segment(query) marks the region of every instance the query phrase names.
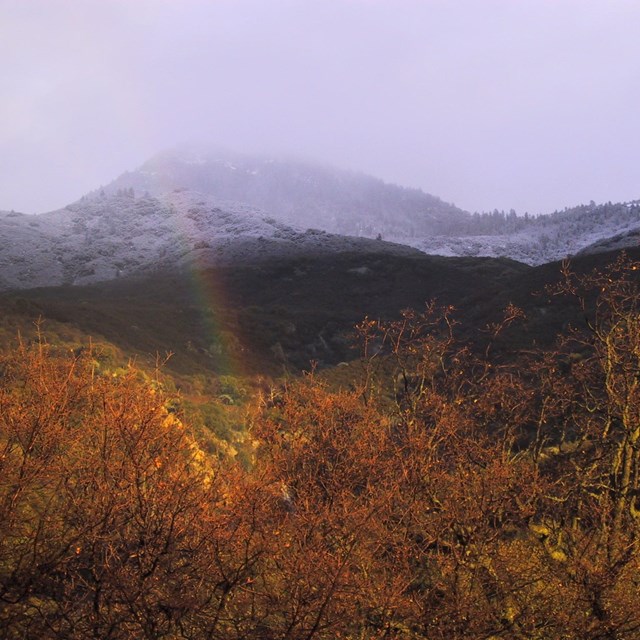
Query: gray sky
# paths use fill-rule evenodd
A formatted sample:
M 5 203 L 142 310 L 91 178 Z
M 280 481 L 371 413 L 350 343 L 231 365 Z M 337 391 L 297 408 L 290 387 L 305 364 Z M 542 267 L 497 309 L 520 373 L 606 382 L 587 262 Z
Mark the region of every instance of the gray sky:
M 519 212 L 546 212 L 589 201 L 640 199 L 640 1 L 627 0 L 0 0 L 0 209 L 40 212 L 60 207 L 139 164 L 159 150 L 184 141 L 205 139 L 240 151 L 299 155 L 374 174 L 390 182 L 417 187 L 470 210 L 515 209 Z

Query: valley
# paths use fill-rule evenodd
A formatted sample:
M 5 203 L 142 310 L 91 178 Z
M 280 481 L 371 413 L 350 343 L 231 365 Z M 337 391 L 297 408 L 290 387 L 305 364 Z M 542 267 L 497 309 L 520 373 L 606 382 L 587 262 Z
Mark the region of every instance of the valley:
M 267 164 L 168 161 L 165 157 L 60 210 L 34 216 L 5 212 L 0 220 L 0 472 L 0 626 L 17 638 L 247 638 L 517 638 L 619 637 L 631 640 L 639 627 L 634 581 L 640 566 L 638 521 L 638 307 L 640 296 L 637 204 L 591 205 L 532 220 L 467 214 L 424 194 L 325 169 L 324 181 Z M 350 190 L 355 179 L 351 235 L 341 235 L 336 215 Z M 262 170 L 279 183 L 250 183 Z M 291 181 L 303 185 L 284 207 Z M 369 229 L 362 226 L 368 204 L 373 197 Z M 571 261 L 545 260 L 571 250 Z M 309 197 L 308 219 L 299 213 Z M 408 217 L 415 230 L 402 235 Z M 452 255 L 430 255 L 428 246 Z
M 636 254 L 634 228 L 640 224 L 640 211 L 635 204 L 578 207 L 546 218 L 519 218 L 496 213 L 471 215 L 418 190 L 403 189 L 370 177 L 310 163 L 181 149 L 162 154 L 60 210 L 34 216 L 10 212 L 0 216 L 0 281 L 2 308 L 1 344 L 8 349 L 19 335 L 34 340 L 38 329 L 51 344 L 76 349 L 91 342 L 103 345 L 114 367 L 132 360 L 151 371 L 160 360 L 170 385 L 190 397 L 190 406 L 206 413 L 215 404 L 219 414 L 240 412 L 218 403 L 220 376 L 232 376 L 254 392 L 241 394 L 243 404 L 260 388 L 313 369 L 350 385 L 348 364 L 361 356 L 354 327 L 366 317 L 384 322 L 397 318 L 403 309 L 421 310 L 431 301 L 452 308 L 460 341 L 486 349 L 487 331 L 513 302 L 526 317 L 492 348 L 512 359 L 522 350 L 552 346 L 556 335 L 573 323 L 584 323 L 578 310 L 552 299 L 544 290 L 560 278 L 560 261 L 537 265 L 545 256 L 580 250 L 571 263 L 581 273 L 609 262 L 608 245 Z M 238 435 L 218 429 L 224 440 Z M 396 239 L 393 243 L 382 239 L 382 232 Z M 538 251 L 543 233 L 546 253 Z

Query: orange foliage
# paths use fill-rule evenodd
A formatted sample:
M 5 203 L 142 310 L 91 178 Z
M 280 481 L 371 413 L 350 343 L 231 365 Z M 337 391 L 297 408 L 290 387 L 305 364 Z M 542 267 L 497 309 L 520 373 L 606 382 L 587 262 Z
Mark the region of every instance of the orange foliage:
M 178 418 L 165 409 L 165 399 L 133 370 L 118 378 L 94 375 L 90 353 L 60 358 L 41 346 L 21 347 L 0 361 L 0 625 L 6 638 L 208 638 L 213 639 L 434 638 L 637 638 L 640 631 L 640 598 L 637 584 L 640 556 L 640 383 L 640 299 L 635 276 L 640 266 L 623 258 L 606 271 L 577 278 L 567 266 L 558 292 L 575 296 L 587 316 L 586 332 L 573 330 L 553 350 L 513 362 L 491 360 L 489 347 L 476 354 L 456 343 L 453 310 L 429 305 L 422 313 L 407 311 L 395 322 L 364 321 L 358 328 L 364 343 L 364 377 L 351 391 L 332 392 L 313 374 L 293 384 L 251 415 L 251 434 L 259 443 L 252 470 L 207 457 Z M 502 321 L 487 328 L 492 340 L 522 315 L 511 306 Z

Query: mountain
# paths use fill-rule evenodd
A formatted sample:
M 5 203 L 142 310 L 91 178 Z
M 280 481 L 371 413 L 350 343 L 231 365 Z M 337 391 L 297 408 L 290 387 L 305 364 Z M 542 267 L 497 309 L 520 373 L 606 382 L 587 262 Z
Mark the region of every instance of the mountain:
M 532 265 L 539 265 L 573 256 L 582 252 L 605 251 L 634 246 L 634 234 L 640 233 L 640 200 L 623 203 L 609 203 L 598 205 L 592 203 L 537 217 L 517 218 L 498 213 L 479 215 L 475 213 L 470 224 L 462 233 L 427 237 L 407 243 L 429 254 L 456 256 L 479 256 L 508 257 Z
M 255 263 L 276 258 L 351 252 L 385 252 L 395 255 L 425 254 L 465 257 L 487 256 L 512 259 L 534 266 L 586 251 L 598 251 L 633 244 L 640 225 L 640 201 L 600 205 L 592 203 L 546 216 L 518 217 L 514 212 L 468 213 L 419 190 L 399 187 L 365 175 L 299 161 L 266 159 L 219 152 L 202 153 L 184 149 L 157 155 L 135 171 L 124 174 L 110 184 L 57 211 L 32 216 L 0 211 L 0 290 L 98 282 L 165 269 Z
M 220 151 L 214 152 L 184 148 L 157 155 L 135 171 L 123 174 L 103 190 L 110 194 L 131 190 L 160 197 L 178 188 L 207 194 L 223 208 L 240 203 L 257 209 L 282 223 L 305 229 L 311 227 L 334 233 L 374 238 L 381 236 L 389 241 L 408 245 L 432 255 L 506 257 L 533 265 L 559 260 L 577 253 L 592 244 L 640 226 L 640 201 L 583 205 L 544 216 L 517 216 L 515 212 L 469 213 L 419 190 L 400 187 L 366 175 L 306 162 L 260 158 Z
M 446 233 L 455 223 L 467 221 L 469 214 L 420 190 L 397 186 L 367 175 L 303 161 L 264 158 L 219 151 L 206 151 L 185 148 L 163 153 L 152 158 L 135 171 L 123 174 L 103 190 L 108 193 L 131 189 L 135 192 L 159 196 L 178 188 L 209 195 L 217 200 L 222 207 L 239 202 L 252 206 L 283 222 L 304 228 L 312 227 L 339 234 L 374 237 L 378 236 L 410 237 Z
M 249 262 L 256 263 L 275 257 L 378 250 L 401 255 L 419 252 L 406 246 L 363 238 L 338 236 L 318 230 L 293 228 L 245 204 L 227 202 L 222 209 L 209 195 L 181 189 L 176 189 L 156 197 L 148 194 L 137 197 L 128 190 L 106 190 L 89 195 L 63 209 L 34 216 L 11 213 L 0 214 L 0 289 L 19 289 L 67 284 L 79 285 L 164 269 Z

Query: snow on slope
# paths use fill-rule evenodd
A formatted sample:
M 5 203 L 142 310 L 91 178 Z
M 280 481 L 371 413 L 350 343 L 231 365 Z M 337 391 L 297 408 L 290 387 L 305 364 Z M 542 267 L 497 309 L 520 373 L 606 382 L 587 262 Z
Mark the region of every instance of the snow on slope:
M 155 156 L 137 170 L 122 175 L 104 189 L 108 193 L 131 189 L 138 193 L 148 193 L 157 196 L 182 188 L 210 195 L 220 201 L 243 202 L 276 217 L 283 222 L 304 228 L 317 227 L 332 233 L 375 237 L 379 234 L 408 236 L 444 232 L 452 222 L 468 219 L 469 214 L 422 191 L 385 183 L 381 180 L 366 175 L 302 161 L 279 160 L 212 151 L 208 152 L 179 149 Z
M 43 229 L 38 217 L 12 212 L 0 212 L 0 289 L 5 289 L 20 285 L 20 283 L 31 283 L 30 286 L 43 286 L 54 280 L 60 280 L 62 276 L 62 266 L 60 260 L 62 253 L 55 238 L 47 229 Z
M 206 193 L 220 201 L 245 202 L 266 212 L 275 219 L 287 224 L 304 228 L 311 226 L 330 232 L 374 238 L 380 235 L 386 240 L 405 244 L 431 254 L 450 256 L 480 256 L 507 257 L 532 265 L 562 259 L 608 237 L 625 232 L 640 224 L 640 203 L 598 205 L 591 204 L 536 218 L 518 218 L 513 214 L 470 214 L 421 191 L 390 185 L 369 176 L 308 163 L 256 158 L 223 152 L 205 152 L 186 148 L 163 153 L 153 158 L 136 171 L 124 174 L 104 189 L 111 192 L 127 188 L 159 195 L 167 193 L 167 189 L 182 188 Z
M 567 258 L 577 254 L 599 252 L 638 246 L 638 236 L 640 232 L 640 200 L 627 203 L 598 205 L 585 205 L 547 216 L 540 216 L 530 221 L 527 226 L 511 233 L 498 233 L 491 235 L 476 235 L 472 234 L 404 239 L 405 243 L 429 254 L 449 256 L 473 256 L 506 257 L 531 265 L 538 265 Z
M 406 246 L 334 235 L 318 230 L 293 228 L 247 205 L 227 202 L 223 205 L 208 195 L 178 189 L 157 198 L 148 195 L 136 198 L 129 193 L 95 194 L 59 210 L 35 216 L 8 214 L 0 215 L 0 289 L 21 288 L 67 284 L 85 284 L 164 268 L 231 264 L 236 261 L 253 262 L 278 256 L 336 251 L 383 250 L 404 254 L 416 251 Z
M 418 190 L 404 189 L 367 176 L 309 164 L 279 162 L 242 156 L 182 155 L 159 155 L 137 171 L 125 174 L 113 183 L 60 210 L 35 216 L 0 211 L 0 289 L 88 283 L 165 267 L 222 264 L 309 253 L 340 251 L 384 251 L 407 254 L 417 250 L 434 255 L 508 257 L 534 266 L 584 251 L 600 251 L 637 244 L 640 234 L 640 201 L 619 204 L 587 205 L 528 220 L 502 214 L 468 214 Z M 353 236 L 331 234 L 340 230 Z M 373 239 L 380 234 L 387 242 Z

